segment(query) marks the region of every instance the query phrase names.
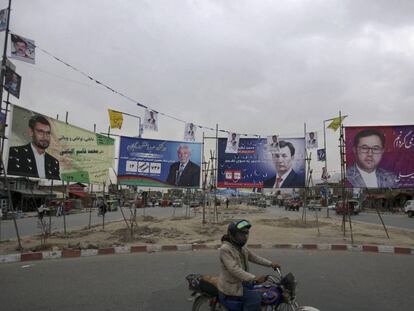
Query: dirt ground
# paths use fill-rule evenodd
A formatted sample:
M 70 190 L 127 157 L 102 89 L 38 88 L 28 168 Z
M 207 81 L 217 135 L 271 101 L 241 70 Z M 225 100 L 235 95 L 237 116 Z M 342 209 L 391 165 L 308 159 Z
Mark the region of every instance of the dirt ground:
M 214 211 L 206 212 L 207 223 L 202 224 L 202 217 L 201 208 L 195 209 L 196 213 L 191 212 L 191 217 L 156 218 L 151 216 L 140 216 L 134 224 L 132 236 L 131 230 L 123 220 L 105 224 L 105 229 L 100 225 L 68 232 L 66 236 L 61 232 L 54 233 L 46 239 L 46 243 L 41 243 L 40 235 L 22 238 L 23 252 L 44 250 L 100 248 L 125 245 L 158 244 L 162 245 L 181 244 L 199 244 L 203 243 L 220 244 L 221 236 L 225 233 L 227 224 L 234 219 L 247 219 L 252 222 L 253 226 L 250 233 L 249 244 L 286 244 L 291 243 L 316 244 L 351 244 L 349 223 L 346 223 L 346 234 L 344 238 L 340 220 L 319 215 L 318 222 L 314 213 L 308 213 L 306 222 L 302 221 L 302 213 L 294 212 L 289 213 L 288 217 L 276 217 L 255 207 L 239 206 L 234 206 L 224 211 L 219 209 L 218 222 L 213 221 Z M 397 246 L 414 247 L 414 231 L 392 228 L 388 228 L 390 240 L 386 235 L 382 226 L 352 222 L 354 244 L 389 245 Z M 10 240 L 0 242 L 0 254 L 16 253 L 17 241 Z

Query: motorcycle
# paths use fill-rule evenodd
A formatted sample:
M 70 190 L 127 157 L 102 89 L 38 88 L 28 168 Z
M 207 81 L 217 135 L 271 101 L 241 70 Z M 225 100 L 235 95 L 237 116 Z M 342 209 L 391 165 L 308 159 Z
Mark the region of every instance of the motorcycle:
M 300 306 L 296 300 L 296 287 L 297 283 L 293 274 L 289 273 L 283 277 L 280 268 L 275 269 L 277 274 L 267 276 L 264 283 L 253 285 L 253 289 L 261 293 L 262 300 L 261 305 L 261 311 L 319 311 L 318 309 L 308 306 Z M 195 274 L 191 274 L 186 277 L 189 287 L 192 292 L 190 299 L 193 303 L 192 307 L 192 311 L 242 311 L 242 302 L 235 300 L 231 308 L 225 307 L 220 303 L 219 294 L 217 287 L 218 277 L 206 275 Z

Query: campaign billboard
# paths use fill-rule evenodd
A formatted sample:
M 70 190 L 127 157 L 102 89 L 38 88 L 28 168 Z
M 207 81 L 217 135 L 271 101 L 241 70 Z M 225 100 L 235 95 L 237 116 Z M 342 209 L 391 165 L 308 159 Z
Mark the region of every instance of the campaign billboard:
M 359 126 L 345 127 L 346 172 L 347 187 L 366 188 L 412 188 L 414 185 L 414 125 L 405 125 L 401 126 Z
M 238 148 L 236 153 L 229 153 L 225 151 L 228 144 L 226 138 L 219 138 L 218 143 L 218 172 L 217 181 L 218 187 L 225 188 L 301 188 L 305 186 L 305 138 L 282 138 L 278 137 L 276 144 L 265 138 L 240 138 L 238 142 Z
M 104 183 L 107 179 L 109 168 L 113 167 L 114 151 L 114 139 L 83 129 L 18 106 L 12 105 L 11 110 L 12 116 L 7 166 L 7 173 L 12 175 L 69 181 L 73 182 L 94 183 Z
M 118 182 L 121 184 L 154 187 L 177 187 L 196 188 L 200 187 L 201 165 L 201 144 L 199 143 L 138 138 L 121 136 L 120 141 L 120 145 L 118 167 Z

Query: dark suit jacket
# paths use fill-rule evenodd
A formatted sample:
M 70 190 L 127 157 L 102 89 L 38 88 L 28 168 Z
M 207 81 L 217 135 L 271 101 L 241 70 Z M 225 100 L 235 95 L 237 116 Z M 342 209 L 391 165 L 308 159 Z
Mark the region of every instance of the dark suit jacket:
M 292 170 L 283 182 L 281 188 L 300 188 L 305 186 L 305 179 L 303 175 L 301 175 L 297 174 L 294 170 Z M 274 185 L 276 180 L 276 176 L 272 176 L 274 177 L 268 179 L 264 181 L 264 188 L 273 188 Z
M 7 173 L 13 175 L 32 177 L 39 177 L 35 158 L 32 149 L 29 142 L 29 144 L 21 146 L 10 147 L 9 152 L 8 164 Z M 60 179 L 60 174 L 59 161 L 48 153 L 45 153 L 45 174 L 47 179 Z
M 180 178 L 177 186 L 186 187 L 199 187 L 200 183 L 200 167 L 193 162 L 189 161 L 186 166 Z M 175 185 L 176 179 L 178 173 L 180 162 L 174 162 L 170 167 L 169 173 L 166 182 L 171 185 Z
M 376 175 L 378 184 L 378 188 L 399 188 L 399 185 L 397 181 L 397 177 L 394 173 L 381 168 L 376 168 Z M 354 187 L 366 188 L 366 185 L 355 163 L 347 169 L 346 174 L 347 181 L 347 185 L 351 185 Z

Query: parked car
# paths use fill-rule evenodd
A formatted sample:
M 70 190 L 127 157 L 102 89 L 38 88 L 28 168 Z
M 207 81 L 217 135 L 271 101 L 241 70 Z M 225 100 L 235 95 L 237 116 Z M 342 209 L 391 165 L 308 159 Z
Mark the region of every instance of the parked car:
M 360 211 L 360 209 L 359 202 L 356 200 L 347 200 L 344 205 L 342 201 L 336 203 L 336 210 L 335 208 L 336 214 L 345 214 L 358 215 Z
M 329 204 L 327 208 L 330 210 L 336 210 L 336 203 L 333 203 Z
M 200 202 L 198 201 L 190 201 L 190 202 L 189 206 L 192 207 L 199 207 L 200 206 Z
M 291 210 L 295 211 L 299 211 L 299 209 L 302 205 L 302 201 L 298 199 L 289 199 L 284 202 L 285 210 L 287 210 L 291 211 Z
M 406 201 L 406 202 L 404 206 L 404 211 L 410 218 L 413 217 L 414 217 L 414 200 L 410 200 Z
M 257 201 L 257 205 L 258 207 L 267 208 L 265 207 L 270 206 L 270 203 L 264 198 Z
M 182 207 L 183 205 L 183 201 L 181 199 L 177 199 L 173 201 L 172 206 L 175 207 Z
M 316 210 L 321 211 L 322 207 L 319 200 L 310 200 L 308 205 L 308 209 L 311 210 Z

